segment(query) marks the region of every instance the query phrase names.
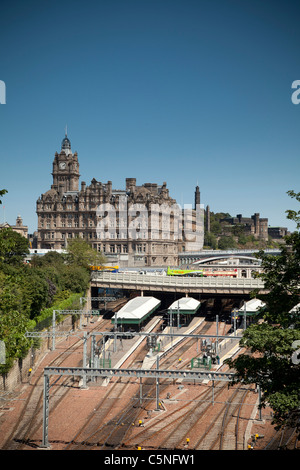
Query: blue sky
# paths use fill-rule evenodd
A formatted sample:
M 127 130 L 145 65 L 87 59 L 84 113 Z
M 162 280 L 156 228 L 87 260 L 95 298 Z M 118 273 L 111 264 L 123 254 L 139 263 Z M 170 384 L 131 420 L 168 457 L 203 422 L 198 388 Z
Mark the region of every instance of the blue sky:
M 166 181 L 171 194 L 181 205 L 193 203 L 195 186 L 200 185 L 201 202 L 215 212 L 228 212 L 233 216 L 240 213 L 248 217 L 257 212 L 268 219 L 271 226 L 286 226 L 293 231 L 296 225 L 286 219 L 285 209 L 298 209 L 296 203 L 285 193 L 291 189 L 300 192 L 300 106 L 292 103 L 292 82 L 300 79 L 299 47 L 300 43 L 299 2 L 286 0 L 110 0 L 12 1 L 2 0 L 0 20 L 0 79 L 6 83 L 6 104 L 0 104 L 0 188 L 9 190 L 0 209 L 0 220 L 14 224 L 19 213 L 31 232 L 37 229 L 36 199 L 50 188 L 52 181 L 51 171 L 55 152 L 60 150 L 66 124 L 73 151 L 78 151 L 81 179 L 89 184 L 94 177 L 104 183 L 111 180 L 115 189 L 125 188 L 125 177 L 137 177 L 137 184 Z

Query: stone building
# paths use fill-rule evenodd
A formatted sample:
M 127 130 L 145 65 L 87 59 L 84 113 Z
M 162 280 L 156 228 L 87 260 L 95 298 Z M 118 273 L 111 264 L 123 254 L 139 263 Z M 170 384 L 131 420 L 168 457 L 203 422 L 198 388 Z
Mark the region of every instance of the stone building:
M 246 234 L 253 235 L 257 239 L 261 240 L 268 241 L 268 218 L 260 218 L 260 213 L 256 213 L 249 218 L 243 217 L 240 213 L 236 217 L 226 218 L 222 220 L 232 225 L 242 225 L 244 228 Z
M 28 238 L 28 226 L 23 225 L 23 220 L 20 215 L 18 215 L 16 220 L 16 224 L 15 225 L 11 225 L 6 222 L 2 224 L 0 224 L 0 229 L 3 228 L 10 228 L 14 231 L 18 233 L 23 236 L 23 237 Z
M 41 195 L 37 201 L 38 229 L 37 248 L 56 249 L 63 249 L 67 247 L 68 241 L 76 237 L 84 238 L 97 250 L 103 252 L 109 260 L 115 260 L 122 266 L 162 266 L 178 264 L 178 253 L 182 251 L 199 251 L 203 245 L 203 227 L 200 207 L 195 211 L 196 203 L 200 206 L 200 192 L 196 187 L 195 208 L 185 211 L 170 197 L 166 182 L 161 185 L 154 183 L 146 183 L 140 186 L 136 184 L 136 178 L 126 178 L 125 189 L 116 190 L 112 188 L 112 182 L 102 183 L 93 178 L 90 185 L 82 181 L 79 189 L 79 165 L 77 152 L 72 153 L 70 140 L 66 135 L 62 142 L 60 153 L 55 153 L 52 172 L 53 182 L 51 189 Z
M 23 220 L 20 215 L 18 215 L 16 220 L 16 224 L 13 226 L 11 226 L 12 229 L 21 235 L 26 238 L 28 238 L 28 226 L 23 225 Z

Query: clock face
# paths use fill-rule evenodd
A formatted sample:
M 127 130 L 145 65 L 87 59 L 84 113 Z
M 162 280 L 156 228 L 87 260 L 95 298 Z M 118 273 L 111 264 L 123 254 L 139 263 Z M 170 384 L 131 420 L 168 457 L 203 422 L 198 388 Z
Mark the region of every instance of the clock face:
M 65 169 L 66 167 L 66 162 L 60 162 L 59 165 L 60 170 L 61 169 Z

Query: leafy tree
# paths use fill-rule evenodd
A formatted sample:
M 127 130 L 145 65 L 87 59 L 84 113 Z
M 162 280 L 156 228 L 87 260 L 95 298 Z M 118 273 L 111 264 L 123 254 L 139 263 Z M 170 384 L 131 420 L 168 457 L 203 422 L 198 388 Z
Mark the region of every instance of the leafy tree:
M 218 248 L 223 250 L 235 248 L 236 247 L 236 243 L 233 237 L 226 236 L 222 236 L 218 241 Z
M 0 198 L 5 194 L 7 193 L 7 190 L 5 189 L 1 190 L 0 191 Z M 0 204 L 2 204 L 1 198 L 0 200 Z
M 30 346 L 30 340 L 24 336 L 27 329 L 28 321 L 26 316 L 18 311 L 12 310 L 9 315 L 0 315 L 0 339 L 5 341 L 6 355 L 6 362 L 4 365 L 0 365 L 0 374 L 7 373 L 16 358 L 20 359 L 24 358 Z
M 61 267 L 64 263 L 65 259 L 64 255 L 55 251 L 50 251 L 45 254 L 45 255 L 41 256 L 37 255 L 34 255 L 31 260 L 31 266 L 38 267 L 43 267 L 43 268 L 51 266 L 57 268 Z
M 28 240 L 24 237 L 18 233 L 14 231 L 10 228 L 5 228 L 0 231 L 0 263 L 4 263 L 8 264 L 17 265 L 23 262 L 25 255 L 29 253 L 29 247 Z
M 23 263 L 24 257 L 28 252 L 28 244 L 26 239 L 11 229 L 2 229 L 0 233 L 0 340 L 5 341 L 6 351 L 6 364 L 0 367 L 0 374 L 8 371 L 14 360 L 23 358 L 30 347 L 30 340 L 25 337 L 25 332 L 33 326 L 35 322 L 46 321 L 52 313 L 54 305 L 70 308 L 88 287 L 90 278 L 89 264 L 102 263 L 106 259 L 94 250 L 83 239 L 70 244 L 67 256 L 54 252 L 50 252 L 41 257 L 35 256 L 31 261 L 30 265 Z
M 219 221 L 217 220 L 213 221 L 212 220 L 210 228 L 212 233 L 216 235 L 221 234 L 222 232 L 222 227 Z
M 64 268 L 61 272 L 60 281 L 61 286 L 63 290 L 68 290 L 78 293 L 86 291 L 88 287 L 90 279 L 90 274 L 89 270 L 85 269 L 80 266 L 72 265 L 68 266 L 64 266 Z
M 100 253 L 93 249 L 88 242 L 81 238 L 75 238 L 68 243 L 67 252 L 67 258 L 68 264 L 73 265 L 81 266 L 82 267 L 87 268 L 91 265 L 99 265 L 104 264 L 106 260 L 102 253 Z
M 209 247 L 213 249 L 216 249 L 217 245 L 217 240 L 216 236 L 212 233 L 208 232 L 206 232 L 204 236 L 204 245 Z
M 300 273 L 299 269 L 300 261 L 300 211 L 287 211 L 290 219 L 295 221 L 297 225 L 297 230 L 286 238 L 286 245 L 281 247 L 281 252 L 279 256 L 271 256 L 260 252 L 258 256 L 262 259 L 263 273 L 258 275 L 264 282 L 266 293 L 253 292 L 255 296 L 266 303 L 266 307 L 257 318 L 257 322 L 253 324 L 244 332 L 240 345 L 246 348 L 246 354 L 240 355 L 236 360 L 226 360 L 227 364 L 236 370 L 236 381 L 247 383 L 257 383 L 263 392 L 262 401 L 262 406 L 270 405 L 274 412 L 273 424 L 278 428 L 286 425 L 299 427 L 300 411 L 300 386 L 299 361 L 295 356 L 295 344 L 299 350 L 300 330 L 300 307 L 299 303 L 300 289 Z M 289 192 L 290 195 L 300 201 L 300 193 Z

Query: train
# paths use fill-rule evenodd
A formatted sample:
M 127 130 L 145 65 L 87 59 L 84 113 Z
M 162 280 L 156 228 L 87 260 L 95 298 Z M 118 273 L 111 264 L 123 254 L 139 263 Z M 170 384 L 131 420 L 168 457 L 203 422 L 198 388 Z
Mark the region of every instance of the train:
M 174 276 L 195 277 L 227 277 L 236 278 L 237 276 L 237 269 L 231 270 L 215 271 L 211 271 L 204 269 L 199 270 L 181 269 L 171 269 L 169 266 L 167 269 L 167 275 L 170 276 Z
M 89 266 L 90 270 L 94 271 L 111 272 L 118 272 L 119 270 L 119 266 L 99 266 L 91 265 Z

